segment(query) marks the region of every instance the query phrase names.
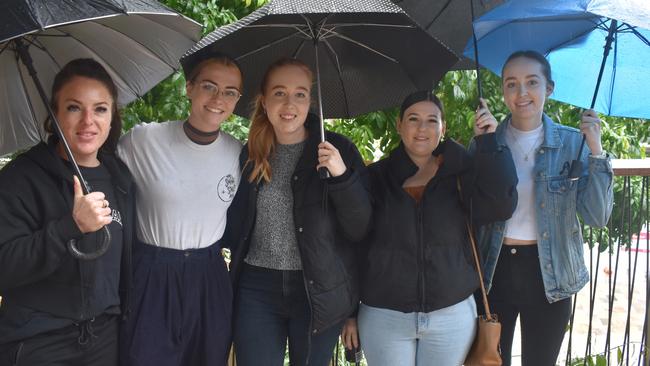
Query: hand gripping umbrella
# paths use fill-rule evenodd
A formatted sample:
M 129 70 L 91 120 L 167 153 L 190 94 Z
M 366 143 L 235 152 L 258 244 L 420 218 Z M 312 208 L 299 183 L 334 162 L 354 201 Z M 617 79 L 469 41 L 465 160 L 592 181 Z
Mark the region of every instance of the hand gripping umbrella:
M 140 96 L 180 67 L 177 59 L 198 40 L 201 28 L 199 24 L 181 16 L 152 0 L 103 0 L 81 1 L 57 0 L 4 0 L 0 5 L 0 113 L 3 117 L 0 127 L 0 155 L 24 148 L 45 138 L 40 126 L 46 118 L 52 118 L 54 130 L 62 143 L 66 154 L 81 182 L 84 193 L 89 193 L 90 189 L 82 176 L 48 102 L 49 96 L 41 83 L 50 86 L 57 71 L 70 60 L 82 57 L 94 58 L 105 67 L 117 85 L 119 97 L 118 104 L 123 105 Z M 87 254 L 79 250 L 73 240 L 67 244 L 73 257 L 83 259 L 94 259 L 106 252 L 110 243 L 110 232 L 104 227 L 104 239 L 96 251 Z
M 545 55 L 552 66 L 554 77 L 558 81 L 551 98 L 581 107 L 588 107 L 607 115 L 640 118 L 650 118 L 650 100 L 647 96 L 647 87 L 650 83 L 650 73 L 646 62 L 650 57 L 650 2 L 642 0 L 618 0 L 614 1 L 594 0 L 511 0 L 480 17 L 474 24 L 482 65 L 499 75 L 505 58 L 515 51 L 526 49 L 535 50 Z M 577 179 L 582 171 L 579 160 L 574 160 L 569 175 L 570 179 Z M 465 51 L 465 56 L 474 57 L 476 53 L 469 42 Z M 583 153 L 584 137 L 578 157 Z
M 448 69 L 459 59 L 443 44 L 425 32 L 400 8 L 387 0 L 272 0 L 264 6 L 236 22 L 216 30 L 198 43 L 181 61 L 185 65 L 189 65 L 204 52 L 220 51 L 236 59 L 245 75 L 244 95 L 237 105 L 236 113 L 243 116 L 250 115 L 251 102 L 268 65 L 282 57 L 298 58 L 316 70 L 318 110 L 321 120 L 321 140 L 324 139 L 323 118 L 348 118 L 372 111 L 397 105 L 411 92 L 424 89 L 431 90 Z

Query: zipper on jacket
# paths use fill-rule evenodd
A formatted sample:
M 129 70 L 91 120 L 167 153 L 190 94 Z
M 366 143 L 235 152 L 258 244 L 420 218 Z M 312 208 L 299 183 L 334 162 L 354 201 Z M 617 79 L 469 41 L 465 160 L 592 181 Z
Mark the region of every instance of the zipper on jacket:
M 422 200 L 416 204 L 417 230 L 417 243 L 419 252 L 418 255 L 418 281 L 420 286 L 419 291 L 419 300 L 420 312 L 425 312 L 425 302 L 426 298 L 425 291 L 425 279 L 424 272 L 425 262 L 423 236 L 423 228 L 422 201 L 425 197 L 422 197 Z

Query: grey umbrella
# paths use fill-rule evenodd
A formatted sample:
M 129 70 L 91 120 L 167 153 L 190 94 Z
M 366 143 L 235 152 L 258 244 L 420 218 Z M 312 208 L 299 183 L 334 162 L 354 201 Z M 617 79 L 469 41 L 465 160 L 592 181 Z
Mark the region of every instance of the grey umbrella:
M 61 0 L 4 0 L 0 5 L 0 126 L 0 155 L 30 146 L 44 139 L 42 123 L 49 116 L 56 122 L 55 116 L 49 107 L 49 89 L 58 70 L 70 60 L 82 57 L 94 58 L 106 68 L 118 87 L 119 97 L 118 104 L 123 105 L 140 96 L 180 67 L 177 59 L 200 38 L 201 25 L 174 12 L 152 0 L 93 0 L 83 1 Z M 105 240 L 98 251 L 91 253 L 82 253 L 76 247 L 74 242 L 69 243 L 70 252 L 76 257 L 84 259 L 95 259 L 107 250 L 109 240 Z M 81 181 L 85 193 L 89 190 L 61 133 L 58 124 L 54 123 L 55 130 L 63 143 L 68 157 Z
M 218 51 L 234 57 L 239 63 L 245 76 L 244 95 L 237 105 L 236 113 L 247 116 L 267 66 L 282 57 L 298 58 L 316 70 L 318 108 L 322 123 L 323 118 L 350 117 L 399 104 L 405 96 L 416 90 L 431 89 L 458 58 L 448 47 L 425 32 L 400 8 L 388 0 L 272 0 L 266 5 L 238 21 L 218 29 L 201 40 L 181 61 L 185 66 L 190 65 L 204 52 Z

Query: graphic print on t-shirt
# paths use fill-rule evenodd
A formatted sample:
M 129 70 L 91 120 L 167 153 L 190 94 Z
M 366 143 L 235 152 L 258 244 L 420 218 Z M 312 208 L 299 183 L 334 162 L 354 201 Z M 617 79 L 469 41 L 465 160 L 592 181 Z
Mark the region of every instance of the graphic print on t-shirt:
M 120 226 L 124 226 L 122 224 L 122 220 L 120 212 L 116 209 L 112 209 L 112 214 L 111 212 L 112 220 L 112 221 L 117 222 Z
M 230 202 L 234 197 L 236 192 L 237 186 L 236 181 L 233 175 L 229 174 L 220 179 L 217 190 L 218 191 L 218 195 L 221 200 L 225 202 Z

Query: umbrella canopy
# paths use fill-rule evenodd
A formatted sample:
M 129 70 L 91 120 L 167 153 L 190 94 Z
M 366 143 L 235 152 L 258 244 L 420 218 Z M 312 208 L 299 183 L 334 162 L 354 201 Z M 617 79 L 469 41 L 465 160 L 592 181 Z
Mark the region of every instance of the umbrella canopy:
M 437 1 L 427 0 L 391 0 L 399 6 L 424 29 L 430 34 L 447 45 L 458 55 L 462 55 L 467 41 L 472 36 L 472 7 L 476 18 L 503 3 L 503 0 L 441 0 Z M 460 61 L 451 68 L 458 70 L 474 68 L 474 62 L 464 56 Z
M 28 71 L 17 55 L 17 41 L 21 40 L 27 46 L 38 76 L 48 95 L 55 75 L 62 66 L 72 59 L 88 57 L 96 59 L 106 68 L 118 87 L 119 97 L 118 104 L 123 105 L 142 95 L 162 80 L 180 67 L 178 60 L 200 37 L 201 25 L 174 12 L 152 0 L 95 0 L 81 1 L 59 0 L 3 0 L 0 4 L 0 116 L 0 156 L 29 146 L 43 139 L 42 124 L 47 116 L 47 110 Z
M 514 51 L 530 49 L 544 54 L 550 62 L 556 85 L 551 98 L 585 108 L 591 108 L 608 115 L 641 118 L 650 118 L 650 100 L 647 96 L 647 87 L 650 83 L 650 71 L 646 63 L 650 58 L 650 2 L 643 0 L 624 0 L 614 1 L 592 0 L 512 0 L 483 15 L 474 24 L 477 38 L 481 64 L 499 75 L 505 59 Z M 470 40 L 464 54 L 470 57 L 474 56 L 473 46 Z
M 260 83 L 267 66 L 282 57 L 291 57 L 299 59 L 310 65 L 320 78 L 320 83 L 316 85 L 322 89 L 322 114 L 324 118 L 349 117 L 400 104 L 405 96 L 416 90 L 433 88 L 437 82 L 458 59 L 452 51 L 424 31 L 400 8 L 387 0 L 302 0 L 272 0 L 266 5 L 238 21 L 215 31 L 207 36 L 195 46 L 181 62 L 186 65 L 203 52 L 219 51 L 235 58 L 242 68 L 245 81 L 243 95 L 237 106 L 236 113 L 243 116 L 250 116 L 252 101 L 259 89 Z

